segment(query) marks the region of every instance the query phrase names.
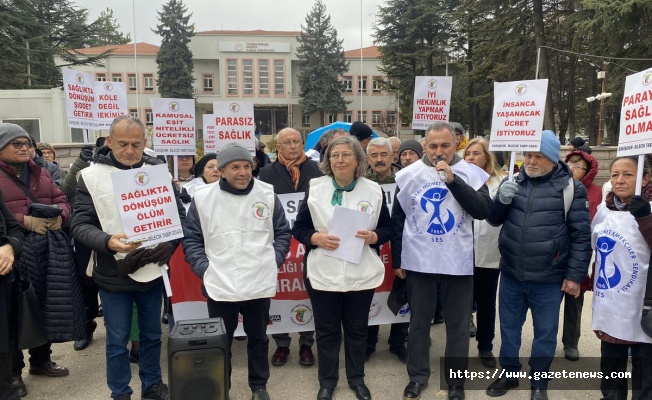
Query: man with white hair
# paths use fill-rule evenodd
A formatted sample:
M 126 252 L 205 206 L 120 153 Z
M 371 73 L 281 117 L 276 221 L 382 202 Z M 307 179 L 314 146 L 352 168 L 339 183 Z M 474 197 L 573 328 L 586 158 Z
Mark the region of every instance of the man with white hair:
M 393 154 L 392 162 L 398 164 L 399 162 L 398 156 L 399 150 L 400 144 L 401 146 L 401 141 L 398 137 L 394 136 L 392 136 L 388 138 L 392 148 L 392 156 Z

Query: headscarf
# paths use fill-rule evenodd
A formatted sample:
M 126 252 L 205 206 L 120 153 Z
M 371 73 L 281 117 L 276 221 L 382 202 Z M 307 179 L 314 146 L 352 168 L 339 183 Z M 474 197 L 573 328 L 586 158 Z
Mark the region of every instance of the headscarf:
M 342 206 L 343 193 L 344 191 L 348 192 L 352 191 L 355 187 L 357 182 L 357 178 L 350 183 L 344 187 L 340 187 L 338 183 L 336 182 L 335 178 L 332 178 L 332 182 L 335 188 L 333 195 L 331 199 L 331 203 L 333 206 L 337 205 Z

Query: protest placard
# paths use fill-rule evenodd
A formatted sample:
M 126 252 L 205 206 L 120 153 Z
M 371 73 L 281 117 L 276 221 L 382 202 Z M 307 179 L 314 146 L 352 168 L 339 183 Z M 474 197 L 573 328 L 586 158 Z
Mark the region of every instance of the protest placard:
M 62 71 L 68 123 L 71 128 L 94 129 L 97 127 L 96 114 L 96 102 L 95 83 L 93 74 L 74 70 L 70 68 L 63 68 Z
M 203 132 L 204 150 L 204 154 L 217 152 L 216 144 L 215 125 L 215 119 L 213 114 L 203 114 Z
M 116 199 L 119 209 L 124 233 L 128 235 L 128 241 L 137 241 L 144 240 L 142 246 L 148 246 L 183 237 L 183 233 L 170 175 L 165 164 L 113 172 L 111 176 Z
M 512 82 L 494 82 L 494 105 L 490 141 L 490 150 L 503 151 L 538 151 L 540 148 L 547 93 L 548 79 L 533 80 Z
M 126 84 L 121 82 L 95 81 L 95 88 L 96 100 L 95 105 L 97 110 L 96 115 L 97 129 L 108 129 L 115 118 L 128 113 L 128 109 L 126 88 Z
M 235 142 L 240 144 L 255 154 L 255 127 L 253 107 L 253 103 L 248 101 L 215 101 L 213 104 L 213 112 L 215 120 L 216 148 L 218 152 L 228 143 Z
M 621 113 L 619 141 L 618 143 L 617 156 L 625 156 L 638 155 L 652 153 L 652 69 L 646 70 L 626 77 Z
M 196 153 L 195 106 L 195 99 L 152 98 L 151 101 L 153 116 L 153 133 L 152 137 L 154 150 L 157 154 L 168 155 L 193 155 Z
M 418 76 L 415 78 L 414 101 L 413 110 L 412 129 L 420 129 L 425 130 L 428 126 L 437 121 L 447 122 L 449 120 L 451 92 L 452 88 L 452 77 L 426 76 Z

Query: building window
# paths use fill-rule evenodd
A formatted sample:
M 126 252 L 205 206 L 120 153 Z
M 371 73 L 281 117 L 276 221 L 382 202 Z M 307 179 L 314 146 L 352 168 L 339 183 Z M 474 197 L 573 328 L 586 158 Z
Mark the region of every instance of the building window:
M 206 92 L 213 92 L 213 75 L 211 74 L 204 74 L 203 77 L 203 91 Z
M 138 110 L 134 108 L 130 108 L 129 110 L 129 114 L 130 116 L 138 118 Z
M 352 123 L 352 111 L 345 111 L 343 114 L 343 122 Z
M 352 77 L 348 76 L 344 76 L 343 79 L 344 89 L 344 93 L 352 93 Z
M 41 141 L 40 126 L 40 119 L 2 119 L 0 122 L 5 123 L 9 123 L 13 124 L 18 125 L 24 129 L 27 133 L 31 135 L 35 138 L 37 142 Z
M 100 81 L 104 82 L 108 79 L 106 79 L 106 74 L 104 73 L 96 73 L 95 81 Z
M 285 60 L 274 60 L 274 68 L 275 86 L 275 90 L 274 94 L 283 96 L 285 93 Z
M 228 95 L 238 95 L 238 88 L 237 59 L 227 59 L 227 73 Z
M 112 74 L 112 81 L 115 82 L 121 82 L 123 81 L 122 76 L 122 74 Z
M 145 124 L 148 125 L 153 125 L 153 113 L 151 109 L 145 109 Z
M 382 115 L 381 111 L 372 111 L 372 125 L 375 126 L 379 126 L 381 123 Z
M 303 114 L 302 115 L 302 126 L 305 127 L 310 127 L 310 115 L 309 113 L 305 113 Z
M 71 135 L 71 142 L 74 143 L 83 143 L 85 142 L 84 137 L 84 129 L 76 128 L 72 128 L 70 129 Z
M 367 123 L 367 112 L 365 111 L 358 111 L 358 121 L 363 123 Z
M 145 74 L 143 75 L 144 79 L 144 89 L 147 91 L 153 91 L 154 89 L 154 79 L 152 74 Z
M 245 59 L 243 62 L 243 69 L 244 91 L 244 95 L 254 95 L 253 80 L 253 60 L 249 59 Z
M 135 74 L 128 74 L 128 78 L 129 90 L 133 91 L 137 90 L 137 78 Z
M 367 76 L 361 76 L 359 77 L 358 78 L 358 92 L 361 93 L 366 93 L 367 91 Z
M 337 114 L 328 114 L 328 115 L 327 119 L 329 124 L 333 123 L 337 121 Z
M 381 88 L 382 78 L 379 76 L 375 76 L 373 79 L 373 93 L 379 93 L 381 92 Z
M 386 113 L 387 123 L 390 126 L 395 126 L 396 122 L 396 112 L 394 111 L 389 111 Z
M 258 59 L 259 77 L 259 95 L 269 95 L 269 60 Z

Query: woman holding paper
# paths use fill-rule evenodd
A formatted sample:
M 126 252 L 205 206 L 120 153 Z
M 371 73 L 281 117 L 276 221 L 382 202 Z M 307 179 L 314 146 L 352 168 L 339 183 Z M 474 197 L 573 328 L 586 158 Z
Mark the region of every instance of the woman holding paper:
M 344 330 L 345 362 L 348 385 L 356 394 L 356 399 L 371 399 L 370 391 L 364 383 L 364 362 L 369 311 L 375 290 L 384 280 L 384 267 L 374 248 L 390 240 L 392 232 L 391 221 L 382 190 L 379 185 L 363 177 L 367 168 L 364 152 L 355 137 L 345 136 L 333 140 L 327 148 L 320 168 L 326 176 L 312 179 L 304 201 L 300 206 L 292 234 L 307 247 L 304 262 L 304 282 L 312 303 L 317 338 L 319 390 L 317 400 L 331 400 L 338 381 L 339 358 L 342 330 Z M 338 237 L 328 231 L 345 231 L 360 220 L 369 222 L 346 236 Z M 342 219 L 336 215 L 349 213 L 353 210 L 367 215 L 355 215 Z M 339 207 L 344 207 L 351 210 L 335 210 Z
M 652 299 L 645 299 L 647 277 L 649 270 L 652 242 L 652 218 L 650 202 L 652 194 L 651 176 L 649 166 L 644 165 L 641 195 L 635 195 L 638 157 L 618 157 L 612 163 L 610 169 L 612 190 L 600 206 L 592 222 L 592 245 L 596 252 L 596 266 L 594 280 L 593 315 L 592 328 L 601 341 L 601 368 L 603 376 L 600 388 L 605 399 L 626 399 L 628 387 L 627 378 L 617 378 L 611 374 L 626 372 L 628 363 L 628 348 L 632 350 L 632 400 L 652 398 L 652 333 L 651 320 L 641 323 L 644 308 L 652 306 Z

